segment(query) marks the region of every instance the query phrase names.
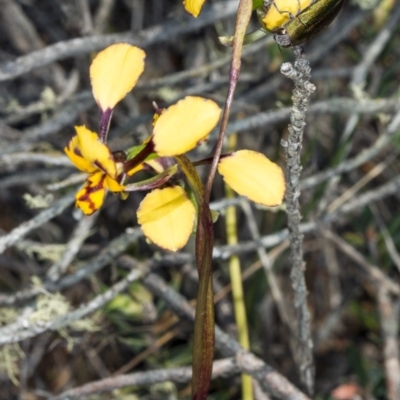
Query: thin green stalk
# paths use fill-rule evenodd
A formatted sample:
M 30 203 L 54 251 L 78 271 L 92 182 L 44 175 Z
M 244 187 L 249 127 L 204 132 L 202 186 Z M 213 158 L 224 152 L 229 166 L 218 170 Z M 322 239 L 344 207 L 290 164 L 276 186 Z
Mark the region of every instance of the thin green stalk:
M 249 350 L 250 346 L 246 313 L 244 300 L 240 261 L 238 256 L 234 255 L 229 258 L 229 267 L 234 310 L 239 342 L 244 349 Z M 233 206 L 229 206 L 226 210 L 226 221 L 227 243 L 230 245 L 234 245 L 238 244 L 237 229 L 236 208 Z M 242 386 L 242 399 L 253 400 L 252 377 L 243 373 L 241 376 Z M 231 135 L 229 138 L 229 151 L 233 151 L 236 146 L 236 135 Z M 228 185 L 224 185 L 227 199 L 234 197 L 234 192 Z

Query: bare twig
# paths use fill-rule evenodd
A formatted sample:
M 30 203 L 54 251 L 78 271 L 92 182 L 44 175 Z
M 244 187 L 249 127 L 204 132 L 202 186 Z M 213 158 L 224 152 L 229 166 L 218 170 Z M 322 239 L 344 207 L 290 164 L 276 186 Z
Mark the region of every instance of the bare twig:
M 231 62 L 231 54 L 217 59 L 209 64 L 202 65 L 202 66 L 175 73 L 159 78 L 154 78 L 148 81 L 138 82 L 136 88 L 138 88 L 146 90 L 166 86 L 172 86 L 191 78 L 205 76 L 209 75 L 217 69 L 225 66 Z M 266 36 L 265 38 L 254 43 L 248 45 L 243 49 L 242 58 L 258 52 L 273 40 L 271 36 Z
M 101 0 L 95 15 L 94 18 L 94 32 L 97 34 L 102 34 L 105 30 L 108 21 L 111 15 L 111 11 L 115 3 L 115 0 Z
M 393 136 L 398 132 L 400 125 L 400 113 L 397 113 L 393 118 L 385 131 L 375 142 L 372 146 L 362 151 L 355 157 L 345 161 L 336 167 L 322 172 L 305 179 L 301 183 L 302 190 L 316 185 L 338 174 L 348 172 L 354 169 L 373 158 L 393 140 Z
M 73 274 L 62 279 L 56 286 L 53 284 L 45 284 L 45 289 L 50 291 L 59 290 L 74 284 L 87 277 L 91 274 L 107 265 L 110 261 L 122 252 L 131 243 L 135 242 L 138 238 L 142 236 L 140 229 L 136 229 L 129 233 L 124 234 L 117 238 L 108 245 L 98 257 L 87 263 L 85 267 Z M 400 188 L 400 178 L 396 177 L 391 181 L 375 189 L 369 191 L 353 199 L 334 212 L 326 215 L 319 220 L 300 224 L 300 230 L 301 234 L 313 232 L 326 222 L 333 221 L 340 223 L 339 217 L 354 212 L 360 211 L 364 206 L 384 198 L 390 195 L 396 194 Z M 258 240 L 245 241 L 233 246 L 227 245 L 214 247 L 213 256 L 214 259 L 226 259 L 233 254 L 243 254 L 255 251 L 261 246 L 265 248 L 270 248 L 277 245 L 289 237 L 289 231 L 286 229 L 262 237 Z M 25 301 L 37 295 L 40 291 L 29 288 L 16 293 L 13 295 L 0 295 L 0 305 L 11 305 L 17 302 Z M 160 265 L 182 264 L 193 261 L 193 255 L 185 253 L 178 253 L 180 254 L 166 255 L 158 260 L 154 260 L 154 263 Z M 236 198 L 228 201 L 225 200 L 214 203 L 213 209 L 222 209 L 230 205 L 239 205 L 242 200 L 241 198 Z
M 82 35 L 91 35 L 93 32 L 93 22 L 88 0 L 78 0 L 77 3 L 80 12 L 79 13 L 81 16 L 81 26 L 80 28 Z
M 299 342 L 298 354 L 296 356 L 296 361 L 299 367 L 301 380 L 306 386 L 308 393 L 312 395 L 314 391 L 314 366 L 312 350 L 313 346 L 311 334 L 310 314 L 307 307 L 307 291 L 304 274 L 305 266 L 302 247 L 303 237 L 300 231 L 300 224 L 301 216 L 299 204 L 300 191 L 301 153 L 308 98 L 315 89 L 314 85 L 309 82 L 311 69 L 307 60 L 302 57 L 302 49 L 294 47 L 294 52 L 296 59 L 294 67 L 289 63 L 282 64 L 281 70 L 283 74 L 294 81 L 295 86 L 292 97 L 293 103 L 288 140 L 281 141 L 286 157 L 286 169 L 287 181 L 286 196 L 289 236 L 291 244 L 290 251 L 291 276 L 294 293 L 294 304 L 297 314 L 297 338 Z
M 384 363 L 386 375 L 387 398 L 390 400 L 396 400 L 400 399 L 400 358 L 398 342 L 399 322 L 399 300 L 394 302 L 392 301 L 388 292 L 383 286 L 378 288 L 377 298 L 378 308 L 383 339 L 383 349 Z
M 2 26 L 17 49 L 23 53 L 25 53 L 40 49 L 45 46 L 45 45 L 31 20 L 28 17 L 24 12 L 21 6 L 17 2 L 10 0 L 1 0 L 0 4 L 2 12 Z M 58 65 L 54 65 L 50 67 L 52 83 L 58 90 L 62 91 L 66 83 L 63 69 Z M 44 76 L 43 71 L 41 76 Z
M 288 380 L 251 353 L 243 350 L 237 342 L 226 334 L 217 326 L 215 331 L 216 347 L 226 356 L 231 356 L 235 354 L 240 370 L 252 376 L 259 381 L 264 390 L 282 399 L 290 400 L 305 400 L 309 398 L 291 384 Z M 194 310 L 186 300 L 157 275 L 151 273 L 143 277 L 142 282 L 152 293 L 160 297 L 167 303 L 168 307 L 181 317 L 192 320 L 194 319 Z M 136 263 L 132 258 L 125 256 L 120 258 L 120 262 L 129 268 L 135 267 Z
M 46 190 L 51 191 L 57 191 L 64 188 L 82 183 L 87 177 L 86 173 L 77 172 L 79 173 L 72 174 L 70 175 L 66 178 L 57 182 L 49 184 L 45 187 Z
M 398 28 L 398 23 L 400 19 L 400 8 L 395 7 L 393 13 L 392 12 L 389 19 L 384 25 L 380 33 L 376 37 L 372 44 L 369 45 L 366 52 L 363 57 L 362 61 L 357 65 L 353 72 L 352 85 L 356 85 L 362 87 L 364 86 L 366 77 L 368 72 L 371 68 L 377 58 L 381 53 L 384 49 L 387 44 L 392 37 L 394 30 Z
M 83 242 L 85 241 L 99 214 L 95 213 L 94 215 L 90 216 L 82 216 L 82 218 L 75 229 L 69 242 L 68 243 L 64 253 L 60 260 L 51 266 L 47 273 L 47 278 L 55 283 L 66 270 L 78 252 Z
M 345 18 L 339 19 L 337 26 L 333 26 L 323 35 L 321 35 L 320 44 L 318 47 L 312 48 L 307 57 L 311 63 L 321 59 L 326 54 L 327 54 L 338 44 L 358 25 L 364 20 L 366 13 L 364 12 L 353 12 L 349 18 Z M 241 100 L 247 103 L 254 103 L 262 99 L 264 99 L 274 92 L 280 85 L 283 80 L 283 77 L 278 78 L 272 77 L 271 79 L 258 85 L 242 97 Z
M 237 10 L 237 5 L 236 1 L 229 1 L 221 3 L 217 3 L 205 8 L 199 18 L 195 19 L 188 16 L 180 17 L 179 20 L 173 19 L 162 25 L 150 28 L 134 35 L 130 32 L 108 35 L 79 38 L 61 42 L 48 46 L 44 50 L 39 50 L 18 58 L 14 61 L 6 62 L 0 66 L 0 81 L 4 81 L 9 80 L 35 69 L 52 63 L 56 61 L 88 53 L 99 50 L 109 45 L 120 42 L 124 42 L 145 48 L 154 44 L 172 40 L 176 36 L 195 31 L 204 26 L 211 24 L 220 19 L 233 15 Z
M 135 229 L 127 233 L 121 235 L 109 243 L 109 245 L 102 250 L 99 255 L 95 257 L 74 273 L 61 279 L 57 282 L 46 281 L 42 287 L 34 287 L 24 289 L 11 295 L 0 294 L 0 305 L 12 305 L 18 302 L 26 301 L 36 296 L 44 291 L 54 292 L 72 286 L 95 273 L 107 265 L 122 253 L 130 244 L 135 242 L 138 238 L 142 236 L 140 229 Z
M 62 213 L 66 208 L 72 204 L 74 200 L 74 196 L 66 196 L 61 199 L 53 205 L 47 209 L 43 211 L 29 221 L 25 222 L 12 230 L 11 232 L 4 236 L 0 237 L 0 253 L 2 253 L 9 247 L 16 243 L 30 232 L 35 229 L 39 227 L 54 217 Z
M 23 131 L 23 140 L 4 148 L 0 149 L 0 155 L 7 154 L 19 151 L 28 151 L 36 141 L 41 140 L 65 127 L 73 124 L 73 123 L 81 113 L 91 107 L 95 103 L 90 92 L 83 92 L 67 104 L 53 116 L 47 120 L 32 128 L 29 128 Z
M 397 194 L 400 188 L 400 177 L 396 177 L 385 184 L 356 197 L 333 212 L 322 217 L 318 220 L 300 224 L 300 232 L 302 234 L 311 232 L 328 222 L 340 223 L 340 217 L 353 212 L 359 212 L 363 207 L 393 194 Z M 285 229 L 274 233 L 261 237 L 259 241 L 244 241 L 237 245 L 233 246 L 218 246 L 214 248 L 213 255 L 214 259 L 226 259 L 232 254 L 239 254 L 254 251 L 261 245 L 266 248 L 275 246 L 289 237 L 289 231 Z M 219 207 L 230 204 L 234 204 L 240 200 L 232 201 L 218 202 Z
M 381 233 L 385 243 L 387 251 L 398 271 L 400 272 L 400 255 L 396 248 L 394 241 L 381 215 L 377 206 L 373 204 L 370 207 Z
M 0 157 L 0 166 L 5 166 L 9 168 L 16 167 L 22 164 L 29 163 L 37 163 L 50 166 L 57 166 L 74 167 L 70 160 L 66 156 L 60 155 L 55 155 L 43 153 L 20 152 L 22 153 L 5 154 Z
M 386 276 L 378 267 L 370 263 L 363 255 L 333 232 L 325 230 L 323 231 L 323 235 L 337 245 L 339 249 L 343 252 L 354 261 L 363 269 L 366 274 L 365 275 L 374 285 L 375 288 L 382 287 L 389 292 L 396 295 L 400 295 L 400 286 L 395 282 L 391 279 Z
M 139 269 L 135 269 L 128 274 L 128 276 L 114 285 L 104 293 L 95 297 L 93 300 L 73 311 L 66 313 L 48 321 L 43 321 L 33 322 L 29 321 L 29 317 L 26 319 L 20 319 L 16 322 L 0 328 L 0 346 L 9 343 L 15 343 L 35 336 L 41 333 L 51 330 L 58 330 L 74 322 L 99 309 L 121 292 L 125 290 L 130 284 L 141 276 L 141 273 Z
M 257 252 L 264 269 L 271 291 L 272 296 L 276 304 L 281 319 L 285 323 L 292 335 L 295 333 L 295 328 L 293 322 L 288 313 L 286 303 L 278 281 L 273 270 L 271 261 L 264 247 L 261 246 L 257 248 Z M 241 203 L 242 209 L 246 216 L 246 220 L 253 239 L 259 241 L 261 237 L 257 225 L 254 214 L 248 201 L 243 199 Z
M 68 390 L 55 397 L 52 397 L 48 400 L 71 400 L 90 396 L 94 394 L 108 392 L 128 386 L 134 386 L 151 385 L 157 383 L 170 381 L 176 383 L 185 383 L 190 381 L 192 376 L 192 371 L 191 367 L 181 367 L 168 369 L 152 370 L 144 372 L 140 372 L 103 379 L 99 381 L 91 382 L 82 386 Z M 213 365 L 213 379 L 220 377 L 228 377 L 236 374 L 241 371 L 234 358 L 226 358 L 226 359 L 215 361 Z
M 343 204 L 350 199 L 355 196 L 355 194 L 369 182 L 383 172 L 390 164 L 393 161 L 397 154 L 392 154 L 386 159 L 378 164 L 370 171 L 353 185 L 352 187 L 345 191 L 342 195 L 337 198 L 327 207 L 327 211 L 331 212 L 338 208 Z
M 322 113 L 333 114 L 337 114 L 347 115 L 352 113 L 367 115 L 376 114 L 381 112 L 388 113 L 393 113 L 397 112 L 400 106 L 400 101 L 398 98 L 388 99 L 383 99 L 365 100 L 361 101 L 348 98 L 336 98 L 334 99 L 317 102 L 309 106 L 307 110 L 307 115 L 324 114 Z M 228 134 L 247 132 L 250 130 L 288 120 L 290 113 L 290 108 L 282 108 L 282 109 L 264 112 L 230 123 L 228 127 Z

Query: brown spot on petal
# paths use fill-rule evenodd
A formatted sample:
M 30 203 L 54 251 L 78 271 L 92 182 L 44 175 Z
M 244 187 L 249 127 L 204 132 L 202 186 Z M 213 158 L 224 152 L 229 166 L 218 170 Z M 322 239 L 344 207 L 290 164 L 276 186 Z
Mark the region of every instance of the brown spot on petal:
M 87 203 L 89 208 L 92 212 L 92 213 L 96 211 L 96 206 L 95 204 L 90 197 L 91 194 L 97 191 L 102 190 L 104 189 L 104 185 L 105 175 L 104 175 L 98 184 L 94 186 L 88 186 L 90 185 L 85 186 L 85 193 L 80 196 L 77 200 L 83 202 Z
M 107 171 L 103 164 L 99 160 L 95 160 L 93 164 L 96 166 L 102 171 L 106 173 Z
M 73 151 L 73 153 L 77 155 L 78 156 L 82 157 L 82 154 L 79 148 L 74 148 Z

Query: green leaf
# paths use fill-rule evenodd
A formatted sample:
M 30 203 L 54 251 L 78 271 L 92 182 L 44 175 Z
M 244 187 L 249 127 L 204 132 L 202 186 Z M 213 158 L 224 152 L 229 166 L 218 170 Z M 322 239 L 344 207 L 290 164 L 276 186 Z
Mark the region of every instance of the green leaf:
M 263 6 L 263 0 L 253 0 L 253 2 L 252 9 L 254 10 L 259 8 Z
M 140 145 L 134 146 L 126 150 L 125 151 L 126 157 L 126 161 L 128 161 L 132 159 L 142 151 L 146 146 L 147 145 L 144 144 Z M 159 156 L 155 153 L 151 153 L 146 157 L 145 161 L 158 158 Z

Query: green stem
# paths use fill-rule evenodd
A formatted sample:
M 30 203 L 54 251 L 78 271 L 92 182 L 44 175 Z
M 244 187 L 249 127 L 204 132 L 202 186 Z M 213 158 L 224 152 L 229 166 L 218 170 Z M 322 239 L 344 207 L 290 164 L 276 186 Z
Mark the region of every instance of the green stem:
M 229 267 L 234 310 L 239 342 L 244 349 L 249 350 L 250 346 L 246 313 L 244 299 L 244 294 L 242 280 L 240 260 L 238 256 L 234 255 L 229 258 Z M 226 210 L 226 220 L 227 242 L 230 245 L 236 245 L 238 242 L 237 231 L 236 208 L 233 206 L 229 206 Z M 241 376 L 242 386 L 242 399 L 253 400 L 252 377 L 243 373 Z M 233 151 L 236 143 L 236 134 L 229 137 L 229 150 Z M 224 185 L 227 199 L 234 197 L 234 192 L 228 185 Z
M 198 220 L 196 236 L 196 259 L 199 276 L 199 284 L 196 307 L 194 332 L 193 355 L 192 399 L 197 400 L 206 400 L 211 380 L 215 341 L 214 334 L 214 306 L 212 280 L 212 254 L 214 238 L 213 222 L 208 202 L 205 198 L 205 193 L 203 185 L 199 176 L 195 168 L 185 155 L 176 157 L 177 162 L 185 175 L 196 197 L 198 205 Z

